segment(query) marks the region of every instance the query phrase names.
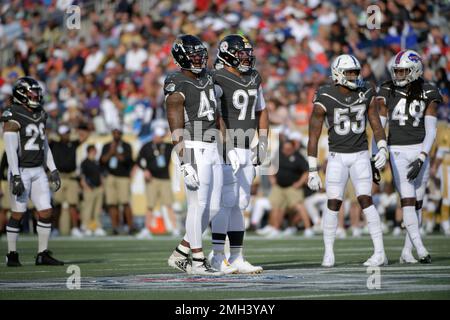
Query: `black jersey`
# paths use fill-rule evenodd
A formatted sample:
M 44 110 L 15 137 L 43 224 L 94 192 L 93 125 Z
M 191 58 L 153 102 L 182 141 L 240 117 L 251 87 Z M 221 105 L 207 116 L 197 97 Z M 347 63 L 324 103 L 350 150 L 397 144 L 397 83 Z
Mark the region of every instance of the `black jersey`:
M 167 76 L 164 85 L 164 92 L 166 96 L 176 92 L 180 93 L 184 98 L 184 111 L 185 131 L 189 136 L 184 139 L 189 140 L 211 142 L 215 139 L 212 129 L 216 129 L 216 113 L 217 105 L 214 88 L 213 79 L 210 73 L 205 70 L 199 78 L 194 79 L 184 75 L 180 70 Z M 204 133 L 208 130 L 211 130 L 206 134 Z
M 441 102 L 442 98 L 437 88 L 429 82 L 423 82 L 422 87 L 422 99 L 418 100 L 414 100 L 407 106 L 406 106 L 408 87 L 398 87 L 393 85 L 392 80 L 382 84 L 378 91 L 377 97 L 383 99 L 388 109 L 389 127 L 388 145 L 410 145 L 419 144 L 423 142 L 425 135 L 425 129 L 424 122 L 425 112 L 431 102 L 434 101 Z
M 365 85 L 349 92 L 348 94 L 344 94 L 339 91 L 339 86 L 335 85 L 326 85 L 319 88 L 314 98 L 314 104 L 318 104 L 324 108 L 326 112 L 326 123 L 328 127 L 328 132 L 329 150 L 333 152 L 346 153 L 351 153 L 368 150 L 368 145 L 366 133 L 367 111 L 375 92 L 369 85 Z
M 220 97 L 219 111 L 227 128 L 233 130 L 234 147 L 249 148 L 250 144 L 254 137 L 257 127 L 256 112 L 261 110 L 262 107 L 261 78 L 257 70 L 253 70 L 245 74 L 238 76 L 223 68 L 212 73 L 214 77 L 214 83 L 218 86 L 217 90 Z
M 36 167 L 44 165 L 44 152 L 45 132 L 47 116 L 46 112 L 42 109 L 38 109 L 30 111 L 26 107 L 19 105 L 12 105 L 3 111 L 1 118 L 2 123 L 10 121 L 19 125 L 19 137 L 20 141 L 18 153 L 19 167 Z

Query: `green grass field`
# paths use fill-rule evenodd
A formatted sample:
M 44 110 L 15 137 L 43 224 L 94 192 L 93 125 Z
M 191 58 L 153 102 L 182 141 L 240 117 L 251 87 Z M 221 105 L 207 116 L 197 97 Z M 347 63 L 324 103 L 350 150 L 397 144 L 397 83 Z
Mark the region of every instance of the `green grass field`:
M 367 284 L 370 275 L 362 264 L 372 253 L 370 238 L 336 240 L 336 264 L 334 268 L 320 268 L 323 251 L 322 238 L 305 239 L 298 236 L 280 240 L 268 240 L 249 235 L 246 240 L 246 256 L 252 263 L 262 265 L 266 271 L 259 275 L 231 275 L 212 278 L 186 275 L 168 267 L 166 261 L 178 241 L 169 237 L 157 237 L 153 240 L 135 240 L 130 237 L 79 240 L 65 239 L 51 240 L 50 248 L 56 257 L 65 261 L 66 265 L 62 267 L 38 267 L 33 265 L 37 246 L 37 237 L 23 237 L 19 239 L 18 247 L 23 268 L 7 268 L 3 262 L 0 266 L 0 299 L 229 299 L 450 299 L 450 239 L 437 235 L 425 237 L 425 243 L 431 254 L 434 262 L 430 265 L 400 265 L 398 261 L 404 239 L 385 236 L 385 245 L 390 265 L 381 269 L 381 288 L 369 290 Z M 81 271 L 81 290 L 69 290 L 66 285 L 68 265 L 78 265 Z M 1 254 L 6 253 L 6 240 L 3 236 L 0 242 Z M 209 243 L 206 247 L 209 253 Z

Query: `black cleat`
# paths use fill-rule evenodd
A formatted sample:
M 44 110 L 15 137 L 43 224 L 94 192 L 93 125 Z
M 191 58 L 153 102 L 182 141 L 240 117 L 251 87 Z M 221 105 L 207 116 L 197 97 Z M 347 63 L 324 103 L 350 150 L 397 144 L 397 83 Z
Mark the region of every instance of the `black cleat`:
M 64 262 L 58 260 L 52 257 L 52 252 L 48 250 L 45 250 L 37 255 L 35 264 L 38 265 L 52 265 L 59 266 L 64 265 Z
M 431 264 L 431 257 L 428 253 L 428 255 L 419 259 L 419 262 L 423 264 Z
M 19 260 L 19 256 L 17 252 L 15 251 L 10 251 L 6 256 L 6 265 L 9 267 L 18 267 L 22 266 Z

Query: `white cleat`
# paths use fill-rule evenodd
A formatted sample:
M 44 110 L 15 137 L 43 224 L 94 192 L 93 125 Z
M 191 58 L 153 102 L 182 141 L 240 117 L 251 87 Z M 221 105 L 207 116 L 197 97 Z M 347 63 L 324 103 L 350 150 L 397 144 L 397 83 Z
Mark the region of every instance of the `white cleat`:
M 191 268 L 189 269 L 188 273 L 192 275 L 213 276 L 223 276 L 224 274 L 225 273 L 212 267 L 207 260 L 208 259 L 205 259 L 201 262 L 193 261 L 192 264 Z
M 298 231 L 296 227 L 289 227 L 285 229 L 282 233 L 283 236 L 294 236 L 297 232 Z
M 411 252 L 402 252 L 402 253 L 399 260 L 400 264 L 413 264 L 418 263 L 418 259 L 417 261 Z
M 168 260 L 168 265 L 171 267 L 183 272 L 189 273 L 191 269 L 191 262 L 188 256 L 184 256 L 179 253 L 175 251 L 174 251 Z
M 264 236 L 267 238 L 272 239 L 281 238 L 283 235 L 281 231 L 277 229 L 273 228 L 269 233 Z
M 352 237 L 356 238 L 360 238 L 362 236 L 363 232 L 363 230 L 362 229 L 358 227 L 354 227 L 353 229 L 352 227 Z
M 387 256 L 384 253 L 380 254 L 376 253 L 372 255 L 363 265 L 367 267 L 377 267 L 389 265 L 388 264 Z
M 333 267 L 335 263 L 335 260 L 334 253 L 326 253 L 323 258 L 322 265 L 322 267 Z
M 241 256 L 237 258 L 231 263 L 231 266 L 236 268 L 237 269 L 237 273 L 244 274 L 258 274 L 263 272 L 263 268 L 260 266 L 254 266 L 250 263 L 248 261 L 244 260 L 242 256 Z
M 223 272 L 225 274 L 234 274 L 238 273 L 238 269 L 235 267 L 230 265 L 230 264 L 224 255 L 219 255 L 217 256 L 212 258 L 211 260 L 211 264 L 212 268 L 216 269 Z

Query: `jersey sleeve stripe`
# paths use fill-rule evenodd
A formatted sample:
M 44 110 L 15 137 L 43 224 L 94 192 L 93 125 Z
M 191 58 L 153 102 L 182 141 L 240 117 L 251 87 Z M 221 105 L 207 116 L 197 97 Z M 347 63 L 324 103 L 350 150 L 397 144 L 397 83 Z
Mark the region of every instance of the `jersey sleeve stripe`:
M 8 122 L 12 122 L 18 125 L 19 128 L 21 128 L 21 126 L 19 122 L 13 119 L 9 119 L 11 120 L 8 120 Z
M 327 111 L 326 107 L 320 102 L 314 102 L 315 105 L 318 105 L 323 108 L 324 111 Z

